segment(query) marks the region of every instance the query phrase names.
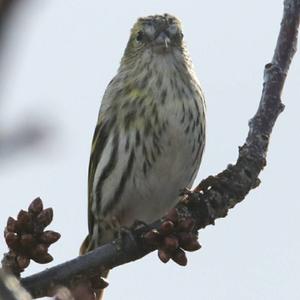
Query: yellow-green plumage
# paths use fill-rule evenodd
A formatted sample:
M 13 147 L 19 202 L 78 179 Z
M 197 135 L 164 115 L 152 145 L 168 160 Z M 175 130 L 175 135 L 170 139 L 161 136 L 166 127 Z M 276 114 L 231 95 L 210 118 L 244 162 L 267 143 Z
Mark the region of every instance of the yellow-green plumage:
M 161 16 L 153 16 L 139 19 L 134 26 L 117 74 L 106 89 L 101 105 L 98 121 L 93 140 L 89 171 L 89 235 L 82 247 L 81 252 L 84 253 L 113 239 L 120 226 L 130 226 L 137 220 L 149 223 L 159 218 L 179 201 L 179 193 L 183 188 L 191 186 L 199 167 L 205 143 L 205 115 L 204 98 L 183 41 L 183 37 L 179 20 L 172 16 L 166 14 Z

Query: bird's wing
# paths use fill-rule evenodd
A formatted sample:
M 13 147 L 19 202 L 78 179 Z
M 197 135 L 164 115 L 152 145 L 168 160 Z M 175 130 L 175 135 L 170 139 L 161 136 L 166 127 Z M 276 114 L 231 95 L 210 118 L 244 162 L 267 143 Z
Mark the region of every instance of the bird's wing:
M 108 107 L 109 99 L 110 95 L 111 85 L 114 79 L 112 79 L 107 88 L 103 97 L 98 117 L 98 121 L 93 135 L 91 151 L 89 164 L 88 177 L 88 223 L 89 233 L 92 234 L 94 225 L 94 217 L 92 212 L 93 196 L 93 187 L 95 175 L 98 163 L 103 153 L 103 151 L 107 143 L 110 132 L 114 122 L 115 121 L 106 117 L 106 111 Z

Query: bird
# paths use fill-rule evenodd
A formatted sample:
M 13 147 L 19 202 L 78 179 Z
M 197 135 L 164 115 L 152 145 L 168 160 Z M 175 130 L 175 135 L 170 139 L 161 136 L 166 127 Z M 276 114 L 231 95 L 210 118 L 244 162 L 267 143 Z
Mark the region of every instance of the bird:
M 116 238 L 122 227 L 128 228 L 138 221 L 148 224 L 160 218 L 181 199 L 180 192 L 185 188 L 191 188 L 199 169 L 205 145 L 206 121 L 205 117 L 206 107 L 203 93 L 184 41 L 181 22 L 177 17 L 169 14 L 140 17 L 131 29 L 131 33 L 116 75 L 107 86 L 101 103 L 91 148 L 88 177 L 88 222 L 89 232 L 80 249 L 80 253 L 84 254 Z

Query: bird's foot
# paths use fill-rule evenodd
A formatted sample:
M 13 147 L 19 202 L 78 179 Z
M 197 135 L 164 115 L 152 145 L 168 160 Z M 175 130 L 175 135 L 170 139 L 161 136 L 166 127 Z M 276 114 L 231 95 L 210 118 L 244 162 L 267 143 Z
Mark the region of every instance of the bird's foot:
M 149 225 L 143 221 L 139 220 L 135 220 L 132 226 L 132 229 L 135 230 L 136 230 L 142 227 L 146 227 Z
M 183 188 L 182 190 L 181 188 L 179 195 L 181 196 L 185 196 L 185 195 L 189 196 L 193 193 L 192 192 L 191 190 L 187 188 Z
M 179 200 L 179 202 L 185 204 L 186 206 L 189 202 L 190 196 L 191 196 L 193 192 L 189 189 L 187 188 L 183 188 L 185 189 L 181 189 L 179 195 L 179 196 L 183 197 Z

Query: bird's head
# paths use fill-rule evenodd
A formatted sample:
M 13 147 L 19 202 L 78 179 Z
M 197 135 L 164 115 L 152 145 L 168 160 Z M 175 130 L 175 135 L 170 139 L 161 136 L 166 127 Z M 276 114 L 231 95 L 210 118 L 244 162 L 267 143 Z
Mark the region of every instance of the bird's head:
M 142 56 L 146 52 L 148 56 L 154 54 L 163 55 L 171 52 L 175 50 L 183 52 L 182 51 L 184 47 L 183 40 L 183 35 L 180 21 L 174 16 L 167 14 L 162 15 L 157 15 L 139 18 L 132 28 L 130 37 L 125 51 L 124 58 L 126 60 L 136 59 Z

